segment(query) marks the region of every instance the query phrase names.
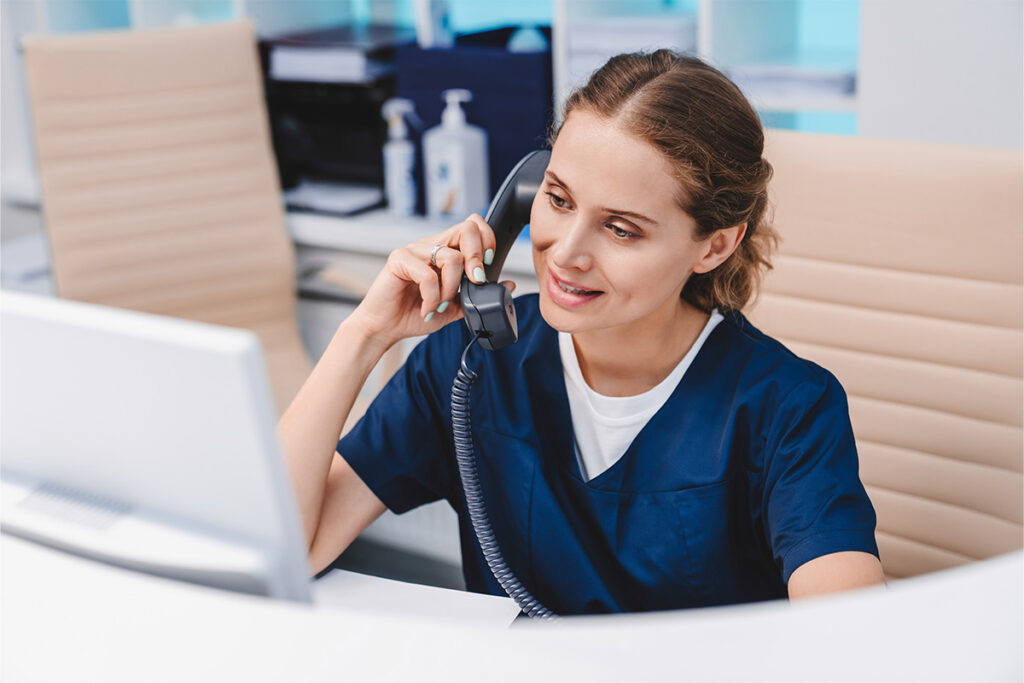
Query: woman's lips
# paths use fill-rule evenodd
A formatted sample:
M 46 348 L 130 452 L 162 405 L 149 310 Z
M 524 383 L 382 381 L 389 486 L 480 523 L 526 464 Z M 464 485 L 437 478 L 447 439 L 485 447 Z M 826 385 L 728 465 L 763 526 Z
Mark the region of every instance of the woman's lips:
M 549 296 L 553 302 L 562 307 L 573 308 L 579 307 L 587 304 L 598 298 L 604 292 L 598 291 L 591 291 L 585 294 L 566 291 L 562 285 L 579 290 L 588 291 L 584 288 L 556 277 L 549 269 L 547 281 L 547 291 Z

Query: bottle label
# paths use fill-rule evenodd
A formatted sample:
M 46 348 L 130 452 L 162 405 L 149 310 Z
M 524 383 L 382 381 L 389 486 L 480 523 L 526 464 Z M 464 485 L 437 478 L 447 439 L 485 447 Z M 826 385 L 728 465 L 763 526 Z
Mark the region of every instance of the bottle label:
M 433 171 L 434 188 L 433 192 L 431 214 L 446 218 L 463 218 L 469 213 L 465 206 L 465 168 L 459 146 L 448 144 L 439 147 L 435 167 Z
M 389 208 L 394 215 L 403 216 L 411 216 L 415 210 L 415 182 L 413 176 L 413 167 L 414 159 L 411 149 L 385 150 L 385 191 Z

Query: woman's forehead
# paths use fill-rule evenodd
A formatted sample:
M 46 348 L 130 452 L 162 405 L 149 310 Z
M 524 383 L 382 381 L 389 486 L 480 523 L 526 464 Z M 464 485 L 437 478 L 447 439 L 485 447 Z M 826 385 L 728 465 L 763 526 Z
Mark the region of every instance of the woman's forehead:
M 565 121 L 554 143 L 549 168 L 580 201 L 642 212 L 656 212 L 666 216 L 682 211 L 676 201 L 680 189 L 678 181 L 673 177 L 671 163 L 653 145 L 623 128 L 616 120 L 585 111 L 573 111 Z

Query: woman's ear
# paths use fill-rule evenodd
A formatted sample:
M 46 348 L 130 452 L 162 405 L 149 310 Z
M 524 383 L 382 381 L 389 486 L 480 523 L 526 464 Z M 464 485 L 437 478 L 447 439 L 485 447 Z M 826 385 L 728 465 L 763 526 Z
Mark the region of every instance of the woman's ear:
M 747 223 L 717 230 L 709 237 L 705 241 L 703 254 L 693 267 L 693 273 L 707 273 L 722 263 L 734 252 L 741 242 L 747 229 Z

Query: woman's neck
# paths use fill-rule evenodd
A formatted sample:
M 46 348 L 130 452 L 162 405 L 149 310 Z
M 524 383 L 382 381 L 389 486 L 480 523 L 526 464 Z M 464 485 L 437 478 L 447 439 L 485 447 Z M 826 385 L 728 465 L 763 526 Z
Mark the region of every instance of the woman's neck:
M 665 379 L 684 357 L 697 339 L 710 316 L 680 299 L 679 306 L 667 307 L 663 314 L 656 313 L 627 326 L 589 331 L 572 335 L 575 350 L 582 374 L 588 385 L 599 394 L 607 396 L 633 396 L 649 390 Z

